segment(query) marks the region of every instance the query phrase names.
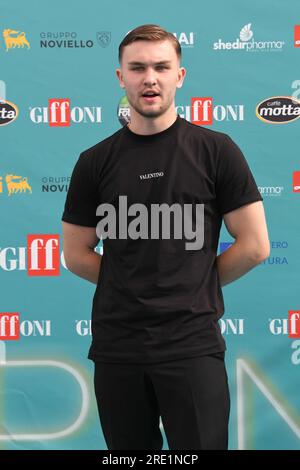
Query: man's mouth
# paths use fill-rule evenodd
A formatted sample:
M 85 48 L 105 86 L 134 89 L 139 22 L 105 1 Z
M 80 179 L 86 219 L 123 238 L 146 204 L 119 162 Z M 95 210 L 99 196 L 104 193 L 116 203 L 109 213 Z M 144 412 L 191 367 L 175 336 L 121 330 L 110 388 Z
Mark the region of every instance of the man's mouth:
M 142 95 L 142 97 L 148 102 L 156 101 L 154 100 L 157 99 L 158 96 L 160 96 L 159 93 L 153 92 L 147 92 Z

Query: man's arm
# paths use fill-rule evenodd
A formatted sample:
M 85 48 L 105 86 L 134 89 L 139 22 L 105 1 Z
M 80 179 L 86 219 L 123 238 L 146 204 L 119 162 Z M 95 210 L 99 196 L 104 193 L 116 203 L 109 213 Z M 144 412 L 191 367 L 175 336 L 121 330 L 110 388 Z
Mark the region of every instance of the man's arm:
M 102 256 L 94 251 L 94 248 L 98 245 L 99 240 L 96 234 L 96 228 L 83 226 L 62 222 L 63 234 L 63 249 L 66 266 L 73 273 L 97 285 L 98 280 Z
M 270 253 L 270 246 L 263 205 L 261 201 L 257 201 L 243 206 L 224 215 L 224 222 L 228 231 L 235 240 L 231 247 L 217 257 L 217 264 L 221 286 L 223 286 L 239 278 L 268 257 Z

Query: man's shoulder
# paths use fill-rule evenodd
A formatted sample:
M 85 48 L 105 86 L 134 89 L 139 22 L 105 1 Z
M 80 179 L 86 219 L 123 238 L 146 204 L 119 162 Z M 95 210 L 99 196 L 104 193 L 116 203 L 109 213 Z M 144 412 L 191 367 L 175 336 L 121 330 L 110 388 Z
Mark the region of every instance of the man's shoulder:
M 200 138 L 209 142 L 214 142 L 218 143 L 218 142 L 222 143 L 229 135 L 223 132 L 199 125 L 193 123 L 183 118 L 182 120 L 184 124 L 185 130 L 185 131 L 194 136 Z
M 88 148 L 82 151 L 81 154 L 83 154 L 86 156 L 98 155 L 100 152 L 101 154 L 105 151 L 111 149 L 112 145 L 117 141 L 122 134 L 123 132 L 123 127 L 122 127 L 112 134 Z

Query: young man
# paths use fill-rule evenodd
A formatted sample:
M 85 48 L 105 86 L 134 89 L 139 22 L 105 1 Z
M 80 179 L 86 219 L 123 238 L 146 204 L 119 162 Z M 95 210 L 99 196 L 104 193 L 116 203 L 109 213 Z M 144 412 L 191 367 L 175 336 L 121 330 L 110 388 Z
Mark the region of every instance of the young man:
M 195 125 L 177 115 L 174 101 L 176 89 L 182 86 L 186 72 L 180 65 L 181 49 L 175 36 L 156 25 L 143 25 L 129 32 L 119 46 L 120 67 L 116 72 L 121 87 L 125 89 L 130 107 L 130 123 L 81 154 L 74 168 L 63 214 L 64 255 L 67 266 L 73 273 L 96 284 L 92 314 L 92 343 L 88 357 L 95 362 L 95 391 L 103 433 L 109 449 L 162 449 L 162 437 L 159 426 L 160 415 L 170 449 L 227 449 L 230 400 L 224 356 L 226 347 L 218 322 L 224 311 L 221 287 L 239 278 L 269 256 L 269 243 L 262 199 L 248 165 L 241 151 L 228 135 Z M 235 241 L 227 251 L 216 256 L 222 219 Z M 104 244 L 103 257 L 93 251 L 101 236 Z

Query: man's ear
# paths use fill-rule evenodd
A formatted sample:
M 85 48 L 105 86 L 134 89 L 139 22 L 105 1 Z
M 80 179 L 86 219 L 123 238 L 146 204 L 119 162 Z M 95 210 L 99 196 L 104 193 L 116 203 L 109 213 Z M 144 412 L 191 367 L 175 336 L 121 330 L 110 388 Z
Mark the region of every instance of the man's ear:
M 122 74 L 121 69 L 116 69 L 116 74 L 119 80 L 120 86 L 121 88 L 125 88 L 125 83 L 124 85 Z
M 179 76 L 179 81 L 177 85 L 177 88 L 181 88 L 183 84 L 185 76 L 186 76 L 186 70 L 183 66 L 182 68 L 181 66 Z

